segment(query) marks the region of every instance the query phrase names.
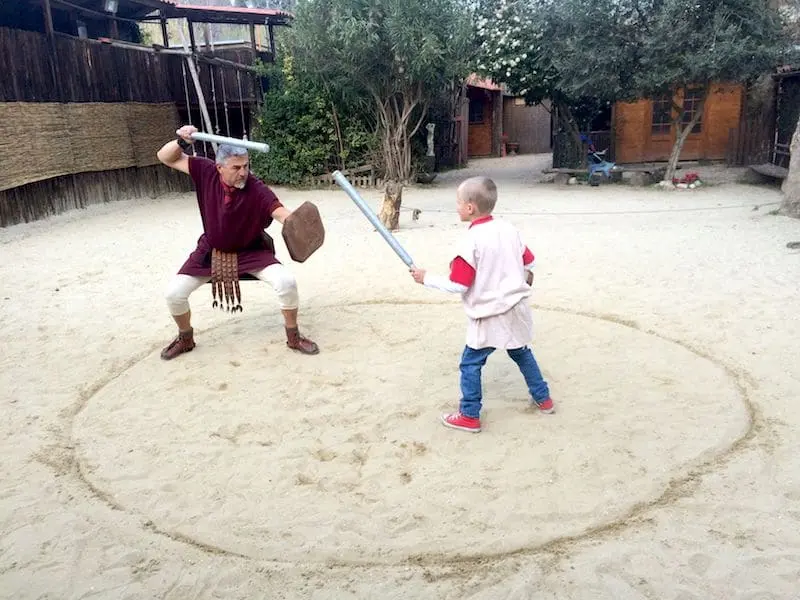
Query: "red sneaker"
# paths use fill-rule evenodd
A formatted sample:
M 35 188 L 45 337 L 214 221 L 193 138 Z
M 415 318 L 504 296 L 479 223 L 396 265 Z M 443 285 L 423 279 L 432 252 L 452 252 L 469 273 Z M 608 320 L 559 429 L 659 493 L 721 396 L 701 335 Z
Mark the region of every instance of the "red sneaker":
M 441 417 L 443 424 L 448 427 L 465 431 L 476 433 L 481 431 L 480 420 L 479 418 L 473 418 L 465 416 L 458 412 L 459 413 L 446 414 L 442 414 Z
M 545 414 L 551 414 L 555 412 L 554 404 L 551 398 L 548 398 L 540 402 L 534 402 L 540 411 Z

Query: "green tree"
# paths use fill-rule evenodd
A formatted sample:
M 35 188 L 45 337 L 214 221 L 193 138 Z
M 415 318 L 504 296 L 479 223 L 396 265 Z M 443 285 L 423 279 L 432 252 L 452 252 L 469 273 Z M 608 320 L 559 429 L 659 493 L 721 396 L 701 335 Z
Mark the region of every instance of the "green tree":
M 462 81 L 469 72 L 472 44 L 468 12 L 460 0 L 303 0 L 297 3 L 294 31 L 294 52 L 300 70 L 313 76 L 334 94 L 346 98 L 374 119 L 380 140 L 382 165 L 387 183 L 384 203 L 380 218 L 388 228 L 397 229 L 403 187 L 412 177 L 412 138 L 425 121 L 428 107 L 432 99 L 454 81 Z
M 676 136 L 665 178 L 671 181 L 686 138 L 702 117 L 707 97 L 715 84 L 726 82 L 747 82 L 774 68 L 788 49 L 779 14 L 767 0 L 577 0 L 499 0 L 498 6 L 513 6 L 512 23 L 500 12 L 495 29 L 510 25 L 510 30 L 502 42 L 510 54 L 505 60 L 506 70 L 498 69 L 499 81 L 512 84 L 513 89 L 551 90 L 568 98 L 592 97 L 609 102 L 660 97 L 681 98 L 691 94 L 693 102 L 672 103 L 671 117 Z M 519 13 L 536 14 L 534 25 L 517 23 Z
M 510 93 L 523 97 L 528 105 L 537 105 L 549 101 L 559 129 L 568 133 L 575 149 L 572 153 L 584 160 L 580 129 L 614 98 L 607 94 L 599 95 L 593 91 L 576 93 L 565 88 L 557 66 L 557 57 L 552 42 L 564 28 L 556 4 L 542 0 L 480 0 L 477 4 L 477 17 L 475 21 L 475 32 L 478 48 L 475 71 L 505 85 Z

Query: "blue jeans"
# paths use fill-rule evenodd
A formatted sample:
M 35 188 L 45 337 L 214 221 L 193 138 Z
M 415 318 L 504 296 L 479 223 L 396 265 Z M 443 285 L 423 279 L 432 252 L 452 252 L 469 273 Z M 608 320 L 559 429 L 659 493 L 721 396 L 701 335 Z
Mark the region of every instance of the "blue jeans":
M 464 350 L 460 365 L 460 381 L 461 393 L 460 412 L 467 417 L 479 418 L 482 405 L 481 371 L 489 356 L 494 352 L 495 348 L 474 349 L 467 346 Z M 533 400 L 539 403 L 549 398 L 550 392 L 547 384 L 543 377 L 530 347 L 507 350 L 508 355 L 517 365 L 521 371 Z

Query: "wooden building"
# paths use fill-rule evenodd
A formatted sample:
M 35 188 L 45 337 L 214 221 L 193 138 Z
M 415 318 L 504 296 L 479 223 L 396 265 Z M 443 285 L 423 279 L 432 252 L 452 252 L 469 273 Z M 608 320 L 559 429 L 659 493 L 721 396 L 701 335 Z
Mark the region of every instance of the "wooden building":
M 688 124 L 697 109 L 700 98 L 698 90 L 679 90 L 674 98 L 667 96 L 653 100 L 641 100 L 631 103 L 616 103 L 612 120 L 614 135 L 615 158 L 618 163 L 642 163 L 668 161 L 676 136 L 676 128 L 671 124 L 673 103 L 686 109 L 683 119 Z M 743 88 L 738 84 L 718 84 L 711 87 L 701 119 L 689 135 L 682 149 L 680 160 L 724 160 L 728 154 L 731 131 L 738 127 L 742 110 Z
M 502 147 L 503 107 L 503 95 L 501 87 L 488 80 L 472 75 L 466 81 L 466 92 L 468 117 L 467 152 L 467 157 L 477 157 L 500 156 Z

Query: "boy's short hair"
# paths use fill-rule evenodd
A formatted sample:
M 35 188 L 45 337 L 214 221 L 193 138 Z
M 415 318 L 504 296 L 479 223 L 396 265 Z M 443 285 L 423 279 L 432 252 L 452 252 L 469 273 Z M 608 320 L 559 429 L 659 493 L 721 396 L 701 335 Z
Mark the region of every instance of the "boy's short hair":
M 497 198 L 497 187 L 493 180 L 484 176 L 479 176 L 467 179 L 459 186 L 464 202 L 473 204 L 477 207 L 481 214 L 488 214 L 492 212 L 496 204 Z

